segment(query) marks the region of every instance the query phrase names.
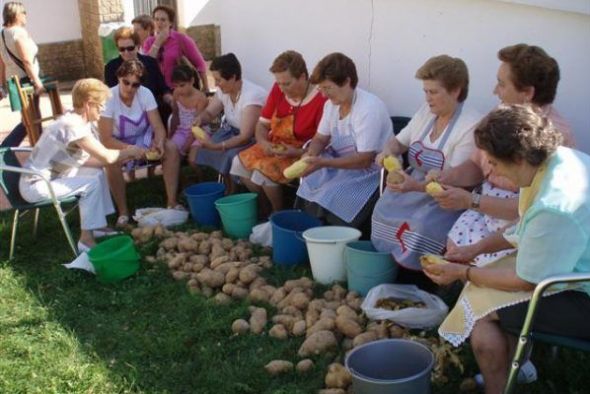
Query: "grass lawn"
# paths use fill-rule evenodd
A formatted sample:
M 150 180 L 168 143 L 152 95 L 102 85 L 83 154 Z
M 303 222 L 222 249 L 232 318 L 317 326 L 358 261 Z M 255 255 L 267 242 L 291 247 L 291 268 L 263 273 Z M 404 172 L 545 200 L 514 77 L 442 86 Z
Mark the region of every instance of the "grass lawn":
M 267 336 L 232 336 L 230 327 L 233 320 L 248 317 L 247 302 L 235 302 L 228 306 L 219 306 L 199 295 L 190 295 L 183 282 L 174 281 L 163 266 L 144 263 L 138 274 L 117 284 L 102 285 L 90 274 L 64 269 L 60 264 L 72 260 L 66 241 L 52 209 L 45 209 L 41 216 L 40 237 L 32 239 L 32 218 L 24 218 L 18 235 L 16 257 L 13 261 L 7 261 L 12 213 L 0 213 L 0 393 L 302 393 L 312 393 L 322 388 L 326 366 L 340 355 L 326 355 L 315 358 L 316 368 L 304 377 L 295 373 L 270 378 L 262 367 L 274 358 L 298 362 L 296 352 L 303 339 L 276 340 Z M 540 372 L 539 382 L 519 388 L 522 393 L 588 393 L 590 389 L 585 377 L 590 374 L 590 356 L 579 352 L 562 351 L 552 360 L 549 347 L 535 346 L 533 360 Z M 163 188 L 160 178 L 136 181 L 128 188 L 132 208 L 163 205 Z M 451 371 L 449 383 L 433 387 L 434 393 L 457 393 L 461 378 Z M 273 268 L 269 275 L 276 280 L 297 277 L 307 271 L 304 267 L 295 270 Z M 468 349 L 464 353 L 467 376 L 476 373 L 476 367 Z M 74 229 L 78 228 L 78 218 L 71 214 L 70 223 Z M 142 248 L 143 254 L 153 253 L 154 244 Z

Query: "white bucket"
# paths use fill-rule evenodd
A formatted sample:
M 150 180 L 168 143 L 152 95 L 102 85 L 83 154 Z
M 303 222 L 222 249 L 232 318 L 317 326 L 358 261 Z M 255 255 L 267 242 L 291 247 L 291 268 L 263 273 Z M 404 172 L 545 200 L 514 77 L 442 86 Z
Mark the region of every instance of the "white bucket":
M 335 281 L 346 282 L 346 268 L 344 256 L 345 247 L 348 242 L 355 241 L 359 239 L 361 235 L 360 231 L 352 227 L 336 226 L 324 226 L 309 229 L 303 232 L 302 236 L 305 240 L 310 260 L 313 278 L 319 283 L 327 285 Z

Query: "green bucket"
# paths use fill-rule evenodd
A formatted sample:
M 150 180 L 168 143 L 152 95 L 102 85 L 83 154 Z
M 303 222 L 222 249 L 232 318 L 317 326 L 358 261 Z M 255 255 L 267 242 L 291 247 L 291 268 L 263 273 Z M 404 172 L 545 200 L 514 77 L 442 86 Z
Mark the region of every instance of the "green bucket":
M 392 257 L 391 253 L 377 251 L 370 241 L 355 241 L 347 244 L 344 253 L 346 265 L 348 285 L 348 289 L 358 292 L 361 296 L 365 296 L 371 288 L 384 283 L 393 283 L 397 276 L 397 266 Z
M 130 276 L 137 272 L 139 268 L 139 255 L 136 250 L 133 241 L 131 237 L 127 235 L 120 235 L 108 239 L 98 244 L 88 252 L 89 258 L 95 269 L 99 281 L 106 283 L 110 283 L 115 282 Z
M 252 228 L 257 222 L 257 193 L 242 193 L 220 198 L 215 201 L 215 206 L 219 212 L 225 233 L 232 238 L 246 238 L 250 235 Z

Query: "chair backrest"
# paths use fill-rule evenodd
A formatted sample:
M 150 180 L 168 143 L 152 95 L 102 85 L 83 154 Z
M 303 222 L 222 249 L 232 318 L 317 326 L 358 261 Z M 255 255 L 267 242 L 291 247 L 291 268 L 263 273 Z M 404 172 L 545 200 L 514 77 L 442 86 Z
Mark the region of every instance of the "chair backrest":
M 389 119 L 391 119 L 393 126 L 393 131 L 394 135 L 398 135 L 404 127 L 408 124 L 411 119 L 410 117 L 400 116 L 393 116 Z M 409 166 L 409 161 L 407 152 L 402 155 L 403 159 L 403 168 L 408 168 Z
M 10 171 L 3 170 L 3 166 L 7 166 L 22 167 L 21 163 L 15 151 L 10 148 L 0 148 L 0 188 L 1 190 L 12 207 L 17 208 L 29 204 L 21 196 L 19 190 L 19 182 L 21 174 Z M 5 207 L 3 203 L 0 210 L 6 210 L 12 208 L 10 207 Z

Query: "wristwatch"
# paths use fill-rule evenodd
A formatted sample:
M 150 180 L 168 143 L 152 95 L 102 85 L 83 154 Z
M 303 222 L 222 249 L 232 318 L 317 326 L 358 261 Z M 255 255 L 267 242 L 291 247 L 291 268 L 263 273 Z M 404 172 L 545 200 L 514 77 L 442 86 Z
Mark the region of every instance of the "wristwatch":
M 474 209 L 479 209 L 480 205 L 481 194 L 479 193 L 478 189 L 474 189 L 471 193 L 471 208 Z

